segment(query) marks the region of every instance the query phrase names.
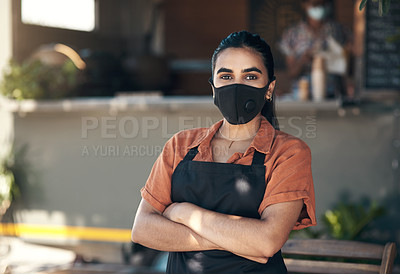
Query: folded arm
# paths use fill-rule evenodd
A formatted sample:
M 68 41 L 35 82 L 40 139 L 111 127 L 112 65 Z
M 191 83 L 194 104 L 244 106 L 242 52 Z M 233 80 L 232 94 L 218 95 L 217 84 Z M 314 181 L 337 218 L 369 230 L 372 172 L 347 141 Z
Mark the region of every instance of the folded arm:
M 190 228 L 182 224 L 170 220 L 164 216 L 147 202 L 146 200 L 142 199 L 138 209 L 132 230 L 132 241 L 151 248 L 163 251 L 178 252 L 193 251 L 216 250 L 221 250 L 224 249 L 196 233 Z M 261 257 L 251 256 L 235 253 L 236 255 L 261 263 L 266 263 L 268 259 Z
M 184 225 L 188 227 L 200 236 L 221 247 L 225 250 L 238 254 L 244 254 L 248 256 L 268 258 L 273 256 L 285 243 L 298 218 L 303 206 L 302 199 L 293 201 L 275 204 L 268 206 L 262 214 L 261 219 L 255 219 L 223 214 L 204 209 L 189 203 L 175 203 L 166 209 L 164 216 L 173 221 Z
M 220 249 L 219 247 L 196 233 L 188 227 L 178 223 L 173 222 L 162 216 L 162 214 L 149 204 L 146 200 L 142 199 L 137 212 L 132 230 L 132 241 L 151 248 L 163 251 L 170 251 L 174 252 L 185 251 L 194 251 L 203 250 Z

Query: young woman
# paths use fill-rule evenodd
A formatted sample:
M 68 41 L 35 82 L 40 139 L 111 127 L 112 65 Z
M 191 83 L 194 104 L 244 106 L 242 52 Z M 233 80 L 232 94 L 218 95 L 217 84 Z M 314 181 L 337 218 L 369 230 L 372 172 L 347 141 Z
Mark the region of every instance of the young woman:
M 143 198 L 137 212 L 132 231 L 132 240 L 147 247 L 170 252 L 167 269 L 168 273 L 287 273 L 280 251 L 292 229 L 301 229 L 315 224 L 315 212 L 314 191 L 311 170 L 311 155 L 308 146 L 301 140 L 278 130 L 278 125 L 274 112 L 273 92 L 275 85 L 273 58 L 268 44 L 257 35 L 242 31 L 230 35 L 220 43 L 212 58 L 212 76 L 210 80 L 215 104 L 225 118 L 208 128 L 200 128 L 182 131 L 174 135 L 167 143 L 154 165 L 147 182 L 141 193 Z

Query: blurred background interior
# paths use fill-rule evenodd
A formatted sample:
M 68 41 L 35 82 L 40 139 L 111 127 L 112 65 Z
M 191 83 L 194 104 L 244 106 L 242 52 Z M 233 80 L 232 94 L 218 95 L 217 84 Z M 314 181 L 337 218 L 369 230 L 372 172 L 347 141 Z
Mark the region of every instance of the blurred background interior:
M 20 255 L 31 257 L 21 245 L 38 244 L 56 249 L 43 257 L 60 252 L 60 258 L 33 265 L 43 271 L 63 264 L 106 263 L 162 267 L 165 259 L 159 253 L 130 244 L 130 229 L 140 197 L 140 191 L 163 144 L 176 132 L 187 128 L 209 126 L 223 117 L 213 105 L 208 79 L 211 75 L 211 56 L 220 41 L 231 32 L 243 30 L 259 33 L 270 45 L 274 56 L 277 81 L 276 98 L 278 119 L 282 130 L 301 138 L 310 146 L 313 157 L 313 171 L 319 225 L 292 237 L 331 238 L 384 243 L 388 241 L 400 242 L 400 99 L 400 1 L 392 0 L 389 8 L 371 0 L 360 10 L 361 0 L 201 0 L 0 0 L 0 205 L 1 227 L 0 270 L 23 274 L 29 262 L 20 261 Z

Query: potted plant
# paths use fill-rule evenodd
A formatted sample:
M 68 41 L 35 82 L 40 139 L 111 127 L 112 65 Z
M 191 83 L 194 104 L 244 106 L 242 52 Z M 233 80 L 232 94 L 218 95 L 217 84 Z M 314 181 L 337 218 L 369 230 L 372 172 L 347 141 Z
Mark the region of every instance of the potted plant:
M 8 66 L 4 71 L 3 75 L 3 79 L 0 85 L 0 93 L 7 98 L 20 100 L 27 99 L 53 99 L 73 96 L 74 90 L 76 86 L 78 70 L 72 62 L 68 60 L 58 67 L 50 66 L 38 60 L 29 60 L 21 63 L 11 60 Z

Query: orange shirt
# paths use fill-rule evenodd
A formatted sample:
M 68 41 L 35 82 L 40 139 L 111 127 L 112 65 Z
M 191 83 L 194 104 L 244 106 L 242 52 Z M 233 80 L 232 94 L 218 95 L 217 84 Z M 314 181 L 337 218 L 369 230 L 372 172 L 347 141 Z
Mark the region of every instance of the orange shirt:
M 227 162 L 236 164 L 251 165 L 252 160 L 255 149 L 262 153 L 266 154 L 265 161 L 266 171 L 265 178 L 266 188 L 263 200 L 260 205 L 258 210 L 261 216 L 264 209 L 272 204 L 303 199 L 304 206 L 294 229 L 301 229 L 309 226 L 316 225 L 314 189 L 311 168 L 311 152 L 306 143 L 295 137 L 276 129 L 263 117 L 259 130 L 245 153 L 234 153 Z M 193 160 L 212 162 L 211 140 L 222 124 L 222 120 L 207 128 L 199 128 L 181 131 L 168 140 L 153 167 L 145 186 L 141 190 L 142 198 L 151 204 L 157 211 L 163 212 L 167 206 L 171 204 L 171 177 L 176 167 L 190 149 L 198 145 L 198 153 Z

